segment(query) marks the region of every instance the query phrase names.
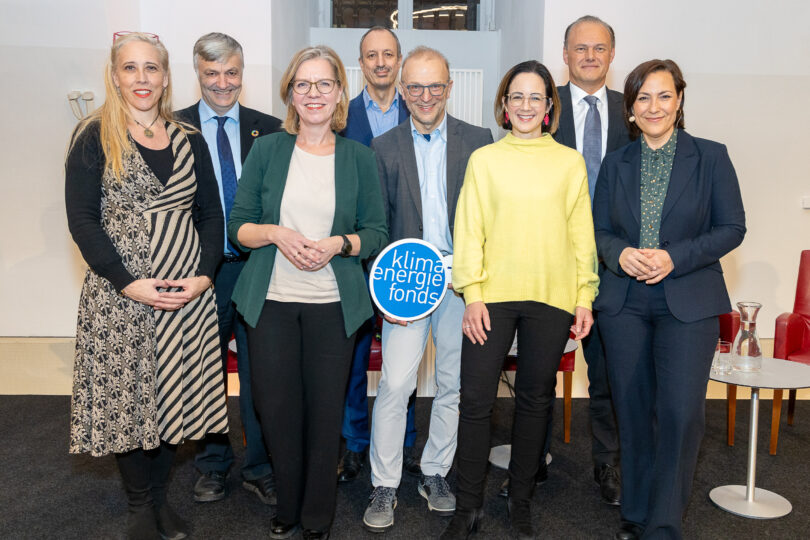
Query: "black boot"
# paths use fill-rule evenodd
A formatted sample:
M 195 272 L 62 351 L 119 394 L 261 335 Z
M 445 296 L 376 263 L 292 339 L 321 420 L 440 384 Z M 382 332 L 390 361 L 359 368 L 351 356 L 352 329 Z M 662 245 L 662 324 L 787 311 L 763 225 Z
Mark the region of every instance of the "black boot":
M 156 540 L 160 538 L 157 526 L 156 514 L 151 491 L 150 473 L 151 465 L 149 458 L 139 449 L 121 454 L 116 454 L 116 458 L 122 478 L 123 485 L 127 495 L 128 505 L 127 530 L 126 535 L 128 540 Z
M 176 446 L 161 441 L 161 446 L 157 449 L 146 453 L 151 462 L 151 491 L 157 515 L 157 527 L 162 540 L 182 540 L 188 536 L 188 525 L 175 512 L 167 501 L 167 487 L 170 473 L 176 452 Z
M 513 537 L 519 540 L 532 540 L 536 538 L 532 524 L 531 513 L 531 506 L 530 499 L 516 499 L 508 498 L 508 511 L 512 529 Z
M 438 540 L 466 540 L 476 533 L 479 527 L 483 514 L 483 508 L 471 510 L 457 508 L 450 522 L 440 535 Z

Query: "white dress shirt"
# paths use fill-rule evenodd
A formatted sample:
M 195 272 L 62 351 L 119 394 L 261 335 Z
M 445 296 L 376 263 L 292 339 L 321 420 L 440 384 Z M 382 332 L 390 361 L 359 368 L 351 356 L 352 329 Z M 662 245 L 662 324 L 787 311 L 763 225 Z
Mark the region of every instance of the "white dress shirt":
M 574 84 L 570 82 L 570 89 L 576 139 L 577 150 L 582 154 L 585 120 L 589 106 L 584 98 L 589 94 Z M 601 157 L 604 158 L 606 152 L 608 128 L 607 91 L 605 84 L 600 89 L 593 94 L 598 99 L 597 108 L 600 114 L 601 120 L 602 136 L 601 140 L 602 144 L 602 148 Z

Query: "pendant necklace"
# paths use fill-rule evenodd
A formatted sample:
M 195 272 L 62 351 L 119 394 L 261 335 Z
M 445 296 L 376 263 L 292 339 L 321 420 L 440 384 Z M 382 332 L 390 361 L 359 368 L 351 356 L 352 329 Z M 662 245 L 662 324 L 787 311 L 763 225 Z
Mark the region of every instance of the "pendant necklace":
M 140 126 L 144 129 L 144 135 L 148 138 L 153 138 L 154 132 L 150 128 L 154 125 L 156 121 L 159 117 L 160 113 L 154 119 L 149 125 L 150 126 L 145 126 L 138 121 L 138 120 L 133 117 L 133 120 Z

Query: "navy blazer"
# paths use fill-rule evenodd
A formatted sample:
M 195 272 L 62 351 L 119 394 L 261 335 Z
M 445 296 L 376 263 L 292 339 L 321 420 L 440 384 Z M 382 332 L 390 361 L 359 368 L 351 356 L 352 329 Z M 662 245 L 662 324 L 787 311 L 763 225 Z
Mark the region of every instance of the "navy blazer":
M 669 185 L 662 211 L 660 230 L 660 248 L 668 251 L 675 268 L 662 282 L 668 307 L 674 317 L 683 322 L 691 322 L 729 312 L 731 307 L 719 259 L 741 244 L 746 231 L 744 211 L 737 176 L 724 145 L 704 139 L 695 138 L 680 130 Z M 619 264 L 619 255 L 626 247 L 638 247 L 640 234 L 640 177 L 641 146 L 640 139 L 606 156 L 602 164 L 595 191 L 593 211 L 597 249 L 607 268 L 602 274 L 599 293 L 593 309 L 613 315 L 619 312 L 624 305 L 630 280 L 635 279 L 625 274 Z
M 350 101 L 348 112 L 347 125 L 340 135 L 344 137 L 361 143 L 369 147 L 373 137 L 364 102 L 362 92 Z M 398 123 L 400 124 L 409 118 L 409 112 L 402 94 L 397 93 L 399 101 L 399 116 Z
M 618 149 L 630 142 L 630 140 L 623 116 L 623 94 L 613 90 L 607 89 L 607 100 L 608 134 L 606 148 L 606 154 Z M 570 82 L 566 85 L 557 87 L 561 110 L 558 129 L 553 136 L 556 141 L 571 148 L 576 149 L 576 136 L 573 115 L 570 86 Z
M 244 106 L 240 104 L 239 109 L 240 147 L 242 165 L 244 163 L 255 139 L 261 136 L 280 131 L 282 123 L 279 119 L 272 116 Z M 191 124 L 199 130 L 201 125 L 198 102 L 185 109 L 175 111 L 175 115 L 178 120 Z

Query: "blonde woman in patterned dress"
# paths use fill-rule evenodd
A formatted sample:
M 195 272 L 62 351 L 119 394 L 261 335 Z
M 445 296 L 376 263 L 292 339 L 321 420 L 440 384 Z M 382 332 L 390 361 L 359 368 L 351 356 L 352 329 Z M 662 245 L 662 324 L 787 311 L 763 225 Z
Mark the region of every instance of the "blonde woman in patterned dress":
M 168 53 L 156 36 L 139 33 L 117 33 L 105 71 L 106 98 L 103 107 L 81 122 L 73 137 L 66 162 L 66 207 L 70 231 L 89 267 L 79 302 L 72 405 L 70 452 L 116 456 L 129 504 L 127 534 L 128 538 L 186 538 L 186 526 L 166 502 L 166 485 L 177 445 L 185 439 L 198 439 L 209 432 L 222 433 L 228 431 L 214 297 L 210 281 L 221 256 L 223 218 L 208 149 L 201 136 L 173 121 Z

